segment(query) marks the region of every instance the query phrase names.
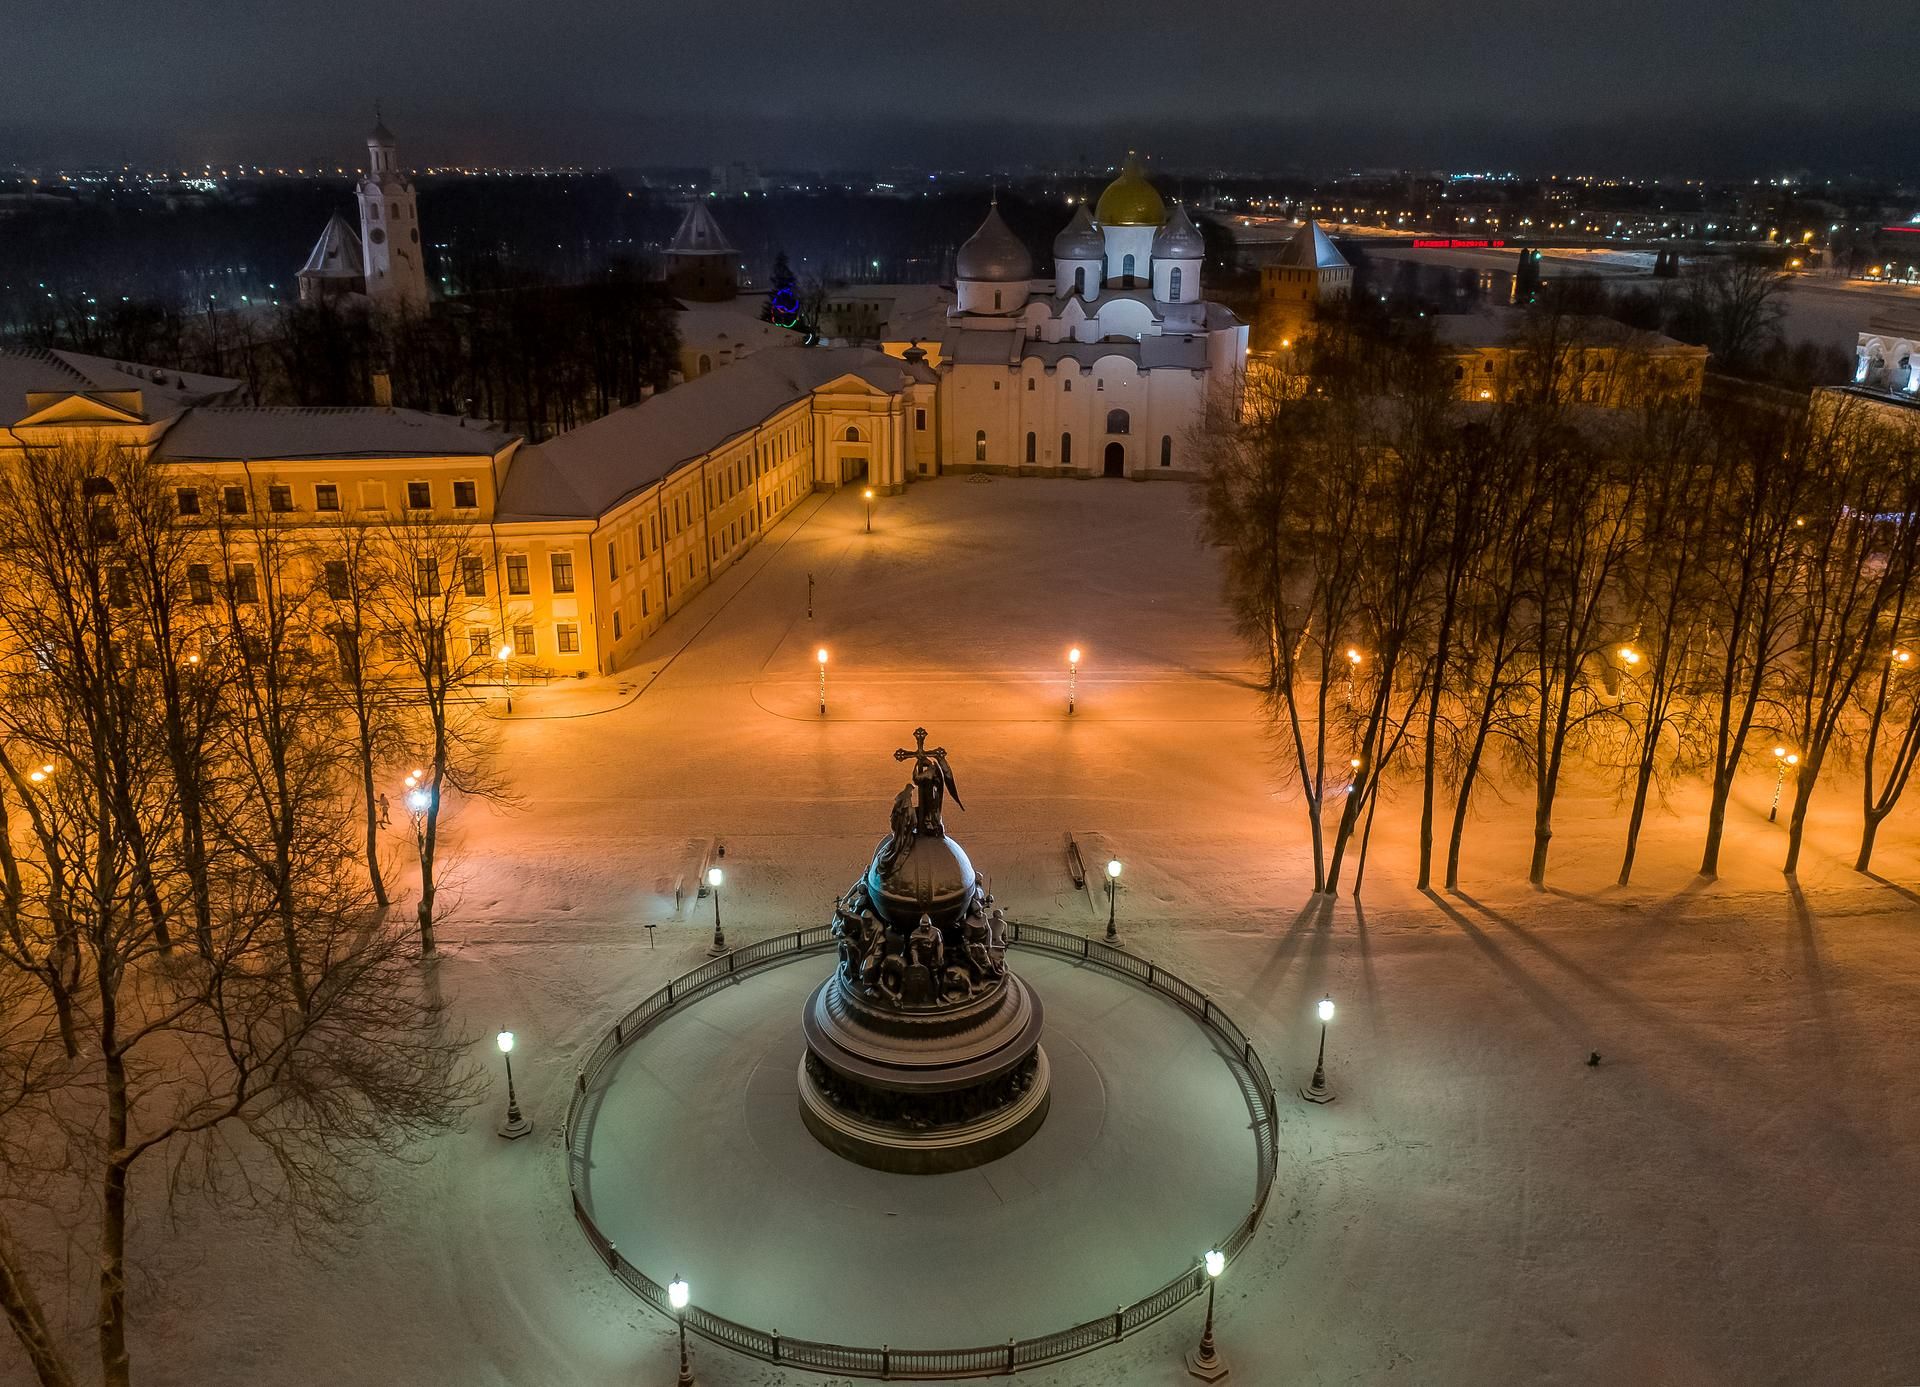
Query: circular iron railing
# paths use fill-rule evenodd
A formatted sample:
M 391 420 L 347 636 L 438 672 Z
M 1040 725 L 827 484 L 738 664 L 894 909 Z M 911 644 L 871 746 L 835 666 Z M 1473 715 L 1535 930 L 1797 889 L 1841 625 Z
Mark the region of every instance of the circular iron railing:
M 789 1338 L 738 1323 L 690 1305 L 683 1311 L 672 1310 L 666 1289 L 628 1261 L 597 1227 L 579 1192 L 586 1157 L 578 1142 L 583 1125 L 598 1106 L 598 1077 L 612 1059 L 667 1016 L 746 976 L 836 945 L 828 926 L 767 938 L 720 956 L 671 981 L 627 1012 L 599 1042 L 576 1075 L 565 1124 L 569 1187 L 573 1213 L 594 1249 L 617 1278 L 640 1299 L 670 1317 L 684 1316 L 687 1330 L 743 1355 L 800 1369 L 896 1380 L 939 1380 L 1002 1375 L 1065 1359 L 1111 1344 L 1165 1316 L 1206 1287 L 1205 1269 L 1197 1262 L 1143 1298 L 1108 1315 L 1043 1335 L 973 1348 L 943 1349 L 873 1348 Z M 1009 924 L 1010 944 L 1071 959 L 1147 987 L 1173 1000 L 1218 1038 L 1252 1116 L 1258 1163 L 1256 1193 L 1249 1211 L 1217 1247 L 1230 1261 L 1245 1247 L 1259 1224 L 1277 1170 L 1276 1101 L 1272 1080 L 1246 1034 L 1199 989 L 1148 960 L 1089 937 L 1043 927 Z

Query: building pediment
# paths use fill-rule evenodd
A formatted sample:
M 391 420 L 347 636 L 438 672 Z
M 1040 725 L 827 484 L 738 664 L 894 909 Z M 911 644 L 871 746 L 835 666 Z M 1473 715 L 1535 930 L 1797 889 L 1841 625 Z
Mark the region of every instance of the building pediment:
M 26 393 L 27 414 L 16 422 L 16 427 L 45 426 L 68 426 L 92 424 L 117 425 L 144 423 L 143 401 L 140 391 L 114 391 L 83 394 L 74 393 L 32 391 Z

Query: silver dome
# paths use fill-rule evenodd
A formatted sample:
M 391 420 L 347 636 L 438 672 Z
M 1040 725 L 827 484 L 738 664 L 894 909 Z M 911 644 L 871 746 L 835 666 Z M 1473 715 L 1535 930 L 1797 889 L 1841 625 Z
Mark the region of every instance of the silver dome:
M 956 279 L 963 280 L 1008 283 L 1029 281 L 1033 275 L 1033 263 L 1030 254 L 1000 216 L 995 204 L 989 211 L 981 226 L 959 249 L 955 263 Z
M 1205 255 L 1204 239 L 1187 215 L 1183 205 L 1176 204 L 1173 214 L 1166 224 L 1157 232 L 1153 240 L 1151 254 L 1156 259 L 1203 259 Z
M 1082 202 L 1071 220 L 1055 238 L 1052 247 L 1054 260 L 1099 260 L 1103 258 L 1105 249 L 1104 239 L 1093 222 L 1086 203 Z

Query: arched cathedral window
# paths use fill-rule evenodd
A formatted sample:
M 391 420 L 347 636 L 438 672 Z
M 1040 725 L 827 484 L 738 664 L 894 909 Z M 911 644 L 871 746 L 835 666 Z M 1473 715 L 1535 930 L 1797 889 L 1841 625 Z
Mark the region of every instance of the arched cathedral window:
M 1035 463 L 1037 459 L 1037 436 L 1035 432 L 1030 431 L 1026 434 L 1025 447 L 1025 462 L 1030 465 Z
M 976 431 L 975 450 L 976 462 L 985 462 L 987 455 L 987 436 L 984 430 Z
M 1129 286 L 1133 282 L 1135 275 L 1136 257 L 1130 253 L 1124 256 L 1122 264 L 1122 278 Z
M 1169 279 L 1169 300 L 1176 302 L 1180 300 L 1182 281 L 1182 268 L 1175 267 L 1170 270 Z

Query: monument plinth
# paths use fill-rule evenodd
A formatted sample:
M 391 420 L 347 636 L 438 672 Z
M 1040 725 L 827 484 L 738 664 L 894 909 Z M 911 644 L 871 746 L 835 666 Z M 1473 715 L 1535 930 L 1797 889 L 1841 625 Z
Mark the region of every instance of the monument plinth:
M 1006 967 L 1007 921 L 960 845 L 946 835 L 942 807 L 948 795 L 961 807 L 944 749 L 925 747 L 926 729 L 915 729 L 916 748 L 895 752 L 896 760 L 914 760 L 911 781 L 894 802 L 890 835 L 881 841 L 866 872 L 835 905 L 832 930 L 840 945 L 838 967 L 808 998 L 802 1017 L 806 1046 L 799 1077 L 801 1115 L 812 1134 L 836 1153 L 867 1167 L 902 1173 L 935 1173 L 975 1167 L 1016 1149 L 1039 1128 L 1048 1110 L 1049 1070 L 1039 1040 L 1044 1012 L 1038 997 Z

